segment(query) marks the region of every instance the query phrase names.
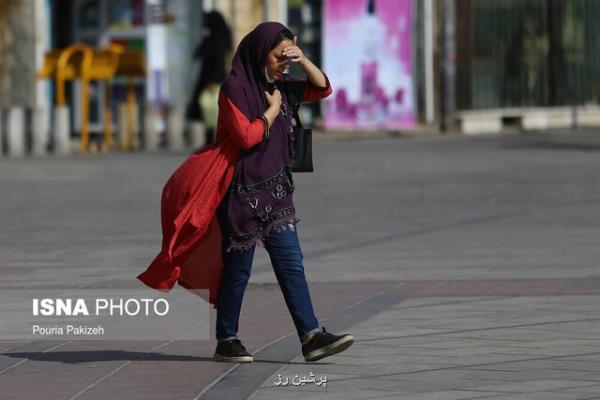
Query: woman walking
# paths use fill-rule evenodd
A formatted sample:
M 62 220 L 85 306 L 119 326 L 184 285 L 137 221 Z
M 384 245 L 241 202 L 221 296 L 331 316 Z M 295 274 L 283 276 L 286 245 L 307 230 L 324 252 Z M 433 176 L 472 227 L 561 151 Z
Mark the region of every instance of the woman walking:
M 176 281 L 184 287 L 193 288 L 207 287 L 211 289 L 209 301 L 217 308 L 216 335 L 218 341 L 213 360 L 229 362 L 252 362 L 253 358 L 237 336 L 242 299 L 250 274 L 255 247 L 259 243 L 266 248 L 300 340 L 305 361 L 315 361 L 347 349 L 354 342 L 351 335 L 334 335 L 320 328 L 312 305 L 303 267 L 301 250 L 296 229 L 297 220 L 293 203 L 294 186 L 291 170 L 294 157 L 292 113 L 288 96 L 296 96 L 303 101 L 316 101 L 332 93 L 331 85 L 325 75 L 307 58 L 296 44 L 296 39 L 284 25 L 273 22 L 261 23 L 242 40 L 233 59 L 231 72 L 221 87 L 216 145 L 195 154 L 178 168 L 165 187 L 162 201 L 163 251 L 139 278 L 149 286 L 159 289 L 169 289 Z M 305 81 L 282 80 L 290 62 L 298 63 L 308 77 Z M 194 261 L 193 254 L 203 254 L 201 265 Z

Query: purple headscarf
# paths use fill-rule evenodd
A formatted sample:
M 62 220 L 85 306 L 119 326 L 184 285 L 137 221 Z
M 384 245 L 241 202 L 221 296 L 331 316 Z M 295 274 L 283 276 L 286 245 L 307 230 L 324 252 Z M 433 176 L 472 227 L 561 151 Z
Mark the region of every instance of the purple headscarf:
M 234 248 L 244 248 L 262 241 L 270 228 L 297 223 L 291 193 L 294 189 L 291 174 L 293 139 L 291 117 L 285 92 L 282 89 L 282 102 L 281 111 L 270 128 L 271 137 L 249 149 L 241 151 L 235 169 L 232 185 L 220 209 L 220 217 L 228 222 L 227 229 Z M 266 22 L 260 24 L 242 39 L 233 59 L 231 72 L 221 87 L 223 92 L 250 121 L 262 115 L 269 107 L 264 92 L 273 90 L 275 86 L 283 89 L 283 82 L 268 85 L 265 75 L 265 61 L 279 33 L 288 28 L 278 22 Z
M 234 103 L 247 118 L 251 120 L 265 111 L 268 106 L 264 93 L 266 82 L 264 71 L 266 58 L 275 40 L 280 33 L 288 28 L 278 22 L 266 22 L 260 24 L 242 39 L 232 61 L 232 69 L 222 88 L 224 92 Z

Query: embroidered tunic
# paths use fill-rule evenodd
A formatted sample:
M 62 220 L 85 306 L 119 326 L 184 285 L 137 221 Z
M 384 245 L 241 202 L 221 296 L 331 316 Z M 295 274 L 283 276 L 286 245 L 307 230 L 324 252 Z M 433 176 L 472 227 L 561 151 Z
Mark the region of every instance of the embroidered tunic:
M 292 122 L 293 116 L 288 93 L 303 102 L 315 101 L 328 96 L 332 90 L 328 80 L 325 88 L 316 87 L 308 81 L 283 81 L 275 83 L 282 93 L 281 111 L 275 122 L 282 125 L 276 132 L 283 137 L 272 137 L 242 151 L 236 165 L 232 183 L 218 210 L 219 217 L 227 228 L 227 234 L 231 244 L 228 249 L 247 249 L 255 244 L 263 245 L 266 237 L 272 229 L 293 229 L 299 220 L 296 216 L 293 200 L 294 184 L 291 168 L 294 158 L 294 135 Z M 264 133 L 265 127 L 264 122 L 259 118 L 250 121 L 222 91 L 219 97 L 219 122 L 224 129 L 218 130 L 223 133 L 231 129 L 239 129 L 249 137 L 255 137 Z M 256 171 L 249 171 L 244 164 L 245 156 L 261 157 L 261 153 L 268 156 Z M 268 153 L 267 146 L 276 146 L 281 150 Z

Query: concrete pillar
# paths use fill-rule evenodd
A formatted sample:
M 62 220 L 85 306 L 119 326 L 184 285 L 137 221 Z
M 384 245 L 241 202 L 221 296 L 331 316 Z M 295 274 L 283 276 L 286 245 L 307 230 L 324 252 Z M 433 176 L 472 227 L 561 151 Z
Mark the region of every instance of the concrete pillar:
M 143 149 L 146 151 L 156 151 L 159 149 L 160 141 L 159 134 L 156 128 L 155 113 L 154 108 L 152 104 L 146 104 L 143 115 L 143 130 L 142 134 L 143 138 Z
M 69 154 L 71 151 L 70 135 L 71 137 L 70 120 L 70 109 L 66 106 L 59 106 L 54 109 L 53 139 L 54 151 L 55 154 L 64 155 Z
M 124 102 L 120 104 L 119 103 L 117 121 L 117 135 L 120 149 L 129 150 L 139 149 L 139 134 L 138 107 L 135 105 L 129 105 L 125 102 Z
M 33 110 L 32 119 L 33 117 L 32 126 L 32 153 L 35 155 L 46 155 L 49 134 L 47 114 L 47 109 L 41 108 L 37 108 Z
M 189 123 L 190 142 L 190 146 L 194 149 L 198 149 L 202 147 L 206 144 L 207 139 L 206 134 L 206 129 L 204 123 L 199 121 L 193 121 Z
M 7 134 L 8 154 L 12 156 L 23 156 L 25 153 L 26 144 L 25 127 L 25 110 L 21 107 L 14 106 L 9 108 L 8 115 Z
M 443 7 L 444 18 L 443 35 L 443 59 L 442 64 L 443 94 L 443 100 L 442 117 L 441 121 L 443 130 L 448 130 L 454 124 L 456 107 L 456 50 L 456 4 L 455 0 L 444 0 Z
M 117 137 L 118 145 L 119 149 L 124 150 L 129 150 L 130 146 L 128 139 L 128 126 L 127 109 L 127 105 L 124 101 L 118 104 L 117 123 Z
M 435 85 L 434 81 L 435 77 L 434 72 L 434 40 L 435 14 L 433 11 L 433 0 L 424 0 L 424 56 L 425 78 L 425 118 L 427 124 L 432 125 L 435 121 L 434 109 L 435 105 Z
M 170 150 L 178 151 L 184 149 L 184 118 L 183 111 L 181 107 L 170 107 L 167 112 L 167 145 Z
M 139 111 L 139 107 L 137 103 L 134 105 L 130 105 L 131 109 L 128 112 L 130 116 L 131 120 L 131 124 L 132 134 L 131 141 L 132 149 L 137 150 L 140 148 L 140 130 Z
M 2 158 L 4 153 L 4 140 L 3 136 L 4 130 L 4 117 L 3 119 L 4 114 L 3 111 L 4 111 L 1 107 L 0 110 L 0 158 Z

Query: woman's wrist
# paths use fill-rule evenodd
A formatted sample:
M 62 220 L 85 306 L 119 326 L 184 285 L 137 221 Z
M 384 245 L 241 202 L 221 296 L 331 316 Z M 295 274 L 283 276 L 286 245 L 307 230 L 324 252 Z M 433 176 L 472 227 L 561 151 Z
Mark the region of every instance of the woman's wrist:
M 268 139 L 270 136 L 270 129 L 274 122 L 280 110 L 280 106 L 276 105 L 270 105 L 267 109 L 263 114 L 258 117 L 264 120 L 265 126 L 265 139 Z
M 264 135 L 264 139 L 269 139 L 270 137 L 270 125 L 271 125 L 267 117 L 263 114 L 258 117 L 261 119 L 262 119 L 265 125 Z
M 270 127 L 272 125 L 275 119 L 279 112 L 279 107 L 275 105 L 270 105 L 269 107 L 263 114 L 267 119 Z

